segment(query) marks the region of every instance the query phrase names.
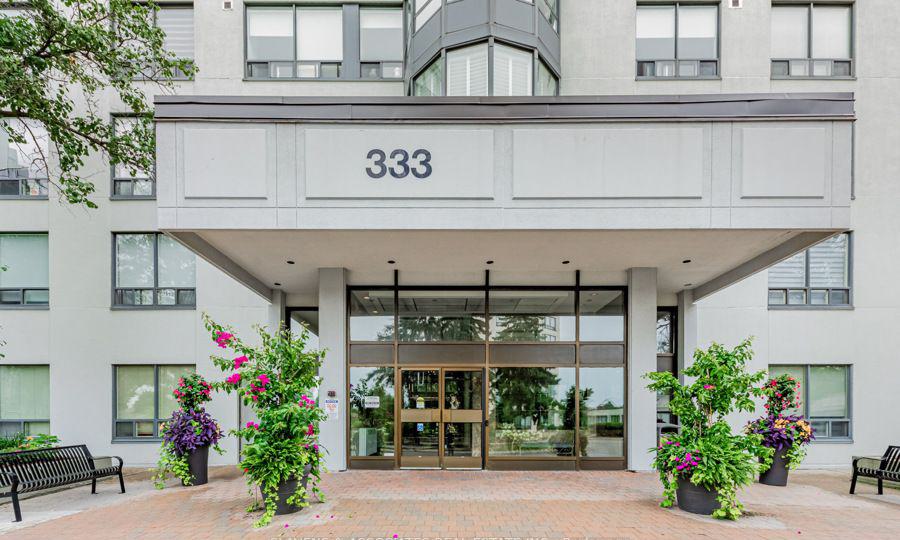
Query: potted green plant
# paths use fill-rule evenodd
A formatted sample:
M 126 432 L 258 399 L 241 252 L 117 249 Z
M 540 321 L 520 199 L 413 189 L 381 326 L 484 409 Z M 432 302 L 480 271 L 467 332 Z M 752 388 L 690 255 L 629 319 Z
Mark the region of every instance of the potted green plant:
M 737 489 L 753 482 L 760 467 L 760 460 L 770 459 L 771 451 L 761 445 L 762 436 L 751 433 L 734 434 L 725 417 L 736 411 L 752 412 L 755 408 L 753 398 L 762 392 L 757 386 L 765 377 L 765 371 L 749 373 L 746 366 L 752 357 L 751 340 L 747 339 L 731 350 L 715 342 L 705 350 L 695 350 L 692 364 L 682 371 L 688 382 L 682 383 L 670 372 L 647 373 L 644 377 L 651 380 L 648 389 L 671 394 L 670 409 L 680 420 L 680 432 L 667 435 L 657 448 L 651 449 L 656 454 L 652 465 L 659 473 L 664 489 L 663 507 L 670 507 L 676 502 L 682 510 L 724 519 L 736 519 L 741 515 L 743 507 L 736 497 Z
M 273 516 L 295 512 L 308 505 L 309 492 L 315 493 L 320 501 L 325 501 L 318 484 L 324 469 L 323 456 L 324 450 L 318 443 L 319 425 L 327 416 L 311 395 L 321 382 L 317 374 L 324 358 L 324 351 L 307 349 L 308 333 L 305 327 L 298 336 L 283 326 L 271 335 L 264 327 L 254 326 L 260 341 L 258 346 L 247 345 L 229 329 L 204 316 L 204 324 L 219 347 L 233 351 L 234 357 L 212 356 L 213 362 L 222 370 L 230 373 L 224 382 L 218 382 L 213 385 L 228 392 L 237 392 L 243 404 L 250 407 L 256 413 L 257 421 L 250 421 L 234 432 L 245 441 L 242 451 L 240 466 L 246 475 L 251 491 L 258 488 L 262 495 L 264 513 L 254 525 L 260 527 L 269 523 Z
M 180 406 L 160 428 L 163 439 L 158 465 L 153 480 L 156 487 L 163 490 L 169 473 L 179 478 L 184 486 L 203 485 L 208 482 L 208 454 L 211 447 L 221 454 L 223 450 L 217 445 L 223 434 L 219 425 L 205 409 L 203 405 L 211 400 L 212 385 L 196 373 L 179 379 L 178 386 L 172 393 Z
M 789 375 L 785 374 L 766 381 L 761 391 L 766 398 L 765 408 L 768 414 L 747 424 L 745 431 L 762 436 L 762 445 L 773 450 L 771 465 L 763 469 L 759 479 L 761 483 L 774 486 L 787 486 L 789 470 L 797 468 L 802 462 L 806 454 L 805 446 L 815 439 L 811 425 L 801 415 L 783 414 L 790 409 L 797 409 L 800 404 L 800 383 Z

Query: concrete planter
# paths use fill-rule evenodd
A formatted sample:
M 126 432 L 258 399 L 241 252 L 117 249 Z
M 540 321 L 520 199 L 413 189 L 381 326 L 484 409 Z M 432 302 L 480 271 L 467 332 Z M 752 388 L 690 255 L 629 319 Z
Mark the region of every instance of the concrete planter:
M 676 493 L 678 507 L 685 511 L 692 513 L 706 515 L 710 515 L 716 510 L 720 508 L 720 504 L 717 500 L 718 490 L 710 490 L 704 487 L 695 485 L 688 478 L 679 478 Z
M 787 466 L 787 460 L 785 456 L 786 449 L 781 450 L 776 450 L 773 456 L 773 461 L 771 467 L 760 475 L 759 481 L 763 484 L 773 486 L 787 486 L 789 470 Z

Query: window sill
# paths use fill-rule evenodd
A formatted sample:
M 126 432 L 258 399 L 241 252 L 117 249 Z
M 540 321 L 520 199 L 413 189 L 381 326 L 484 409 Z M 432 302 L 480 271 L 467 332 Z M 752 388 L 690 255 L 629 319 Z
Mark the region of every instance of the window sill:
M 33 310 L 42 311 L 49 310 L 50 308 L 49 304 L 42 304 L 38 305 L 30 304 L 2 304 L 0 306 L 0 310 Z
M 822 439 L 814 439 L 810 444 L 824 444 L 828 445 L 833 444 L 853 444 L 854 440 L 851 438 L 824 438 Z
M 799 311 L 854 311 L 854 305 L 768 305 L 768 309 L 772 311 L 790 311 L 794 310 Z
M 792 80 L 798 80 L 813 81 L 820 80 L 827 81 L 832 80 L 855 81 L 858 79 L 854 76 L 775 76 L 771 76 L 771 80 L 783 80 L 787 81 Z
M 655 76 L 644 76 L 646 77 L 639 76 L 634 79 L 637 81 L 706 81 L 720 81 L 722 80 L 721 76 L 698 76 L 694 77 L 680 76 L 667 77 Z
M 27 201 L 31 200 L 44 201 L 48 200 L 48 195 L 34 196 L 21 196 L 5 195 L 0 196 L 0 200 L 14 200 Z
M 148 437 L 144 438 L 114 438 L 111 440 L 111 444 L 141 444 L 148 443 L 155 444 L 159 444 L 164 440 L 160 437 Z
M 274 78 L 255 78 L 243 77 L 242 82 L 346 82 L 350 83 L 381 82 L 393 82 L 404 83 L 404 78 L 369 78 L 365 79 L 361 78 L 357 79 L 341 78 L 290 78 L 286 77 Z
M 116 201 L 156 201 L 156 195 L 140 196 L 111 195 L 110 194 L 109 200 Z
M 182 310 L 186 311 L 191 310 L 196 310 L 196 305 L 145 305 L 141 306 L 137 305 L 117 305 L 113 304 L 110 309 L 113 311 L 153 311 L 176 310 Z

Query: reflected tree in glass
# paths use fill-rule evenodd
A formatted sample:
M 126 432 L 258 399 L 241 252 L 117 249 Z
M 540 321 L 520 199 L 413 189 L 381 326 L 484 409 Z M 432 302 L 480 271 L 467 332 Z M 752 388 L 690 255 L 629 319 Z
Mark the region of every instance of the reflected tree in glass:
M 369 368 L 353 367 L 351 371 L 350 399 L 351 419 L 351 456 L 392 456 L 394 451 L 394 372 L 392 367 L 381 367 Z M 366 407 L 366 397 L 371 398 L 378 397 L 378 407 Z

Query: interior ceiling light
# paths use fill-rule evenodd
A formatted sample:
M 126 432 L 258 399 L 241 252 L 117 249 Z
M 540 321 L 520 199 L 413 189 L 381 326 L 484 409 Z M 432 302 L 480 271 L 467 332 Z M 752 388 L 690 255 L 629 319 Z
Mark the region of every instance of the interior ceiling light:
M 396 262 L 395 260 L 391 259 L 392 260 L 388 260 L 387 263 L 391 265 L 395 264 Z
M 487 260 L 486 263 L 487 265 L 491 265 L 495 262 L 492 260 Z
M 690 259 L 686 259 L 681 262 L 684 264 L 688 264 L 692 262 L 692 260 Z
M 275 281 L 274 286 L 276 286 L 280 287 L 281 285 L 281 283 L 277 282 L 276 283 Z
M 294 265 L 295 263 L 295 261 L 291 260 L 287 260 L 286 263 L 290 265 Z
M 567 265 L 571 263 L 570 262 L 569 260 L 563 260 L 562 263 L 563 265 Z

